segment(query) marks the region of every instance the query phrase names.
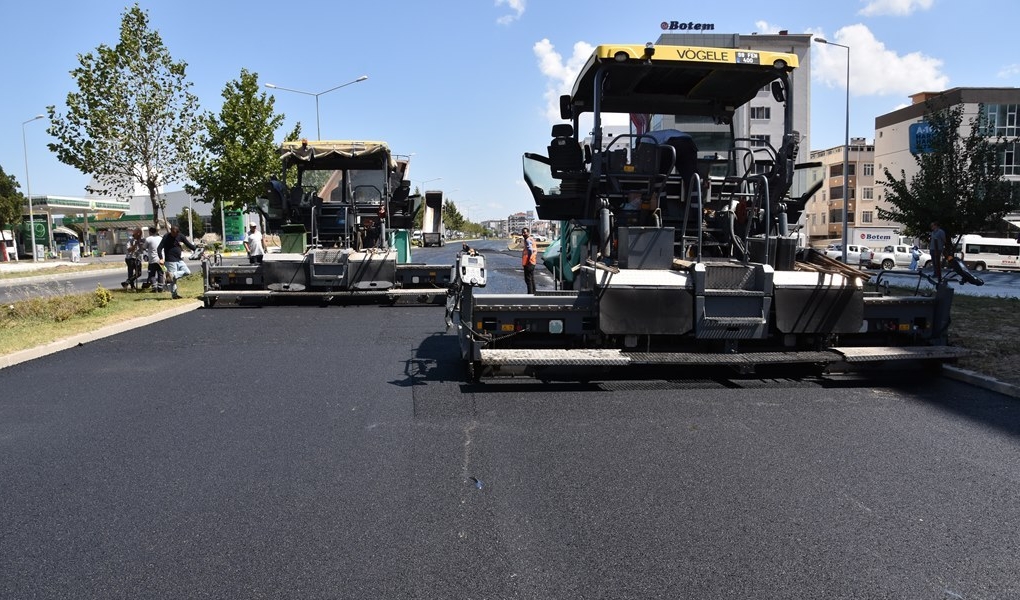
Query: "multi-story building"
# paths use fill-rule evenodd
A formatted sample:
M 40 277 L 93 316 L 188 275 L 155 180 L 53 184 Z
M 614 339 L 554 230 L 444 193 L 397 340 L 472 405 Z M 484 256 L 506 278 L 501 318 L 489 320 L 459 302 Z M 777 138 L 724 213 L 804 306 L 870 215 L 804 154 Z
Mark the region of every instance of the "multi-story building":
M 481 225 L 485 230 L 493 232 L 496 236 L 503 237 L 508 236 L 507 224 L 507 220 L 488 220 L 482 221 Z
M 814 170 L 809 177 L 808 185 L 822 179 L 822 188 L 811 197 L 806 204 L 804 214 L 806 234 L 811 245 L 822 245 L 830 241 L 842 241 L 843 234 L 844 186 L 844 158 L 847 163 L 846 185 L 847 189 L 847 227 L 866 226 L 895 226 L 896 223 L 879 219 L 877 209 L 875 186 L 874 144 L 868 144 L 865 138 L 851 138 L 848 155 L 844 157 L 844 146 L 838 146 L 827 149 L 810 151 L 809 161 L 822 163 L 820 169 Z
M 520 233 L 521 229 L 526 227 L 530 229 L 532 226 L 534 219 L 534 211 L 529 211 L 525 212 L 520 212 L 513 214 L 508 217 L 508 228 L 510 233 Z
M 791 75 L 792 98 L 795 108 L 793 129 L 802 135 L 801 157 L 805 155 L 810 132 L 810 49 L 812 36 L 808 34 L 754 34 L 750 35 L 705 33 L 663 34 L 657 39 L 657 44 L 750 49 L 792 53 L 797 55 L 799 66 Z M 778 148 L 782 143 L 784 105 L 776 101 L 769 86 L 760 90 L 756 98 L 736 111 L 733 121 L 734 133 L 737 138 L 751 139 L 753 145 Z M 730 150 L 729 126 L 715 123 L 710 120 L 695 121 L 690 119 L 679 120 L 672 115 L 652 115 L 649 126 L 651 130 L 675 128 L 690 134 L 695 139 L 700 153 L 726 153 Z
M 963 106 L 963 118 L 959 135 L 963 137 L 969 136 L 971 131 L 971 120 L 978 115 L 979 106 L 984 106 L 987 117 L 987 130 L 990 135 L 1016 139 L 1020 136 L 1020 88 L 961 88 L 957 87 L 940 92 L 921 92 L 910 96 L 913 104 L 877 117 L 875 121 L 876 132 L 874 158 L 878 180 L 883 180 L 886 169 L 898 179 L 903 172 L 908 181 L 919 170 L 911 149 L 918 150 L 916 136 L 924 134 L 921 125 L 930 106 L 936 109 Z M 1008 180 L 1020 183 L 1020 143 L 1014 141 L 1003 152 L 1002 174 Z M 876 205 L 885 205 L 886 189 L 880 185 L 876 189 Z M 1020 228 L 1020 213 L 1015 213 L 1007 217 L 1007 221 Z

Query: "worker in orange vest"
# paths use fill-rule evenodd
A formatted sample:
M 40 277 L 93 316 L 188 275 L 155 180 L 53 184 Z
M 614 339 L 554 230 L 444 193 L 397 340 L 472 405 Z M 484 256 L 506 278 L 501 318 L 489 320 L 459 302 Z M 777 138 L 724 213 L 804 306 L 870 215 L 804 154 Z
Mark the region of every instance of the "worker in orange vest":
M 527 288 L 527 293 L 531 294 L 535 294 L 535 286 L 534 275 L 537 258 L 536 249 L 534 240 L 530 236 L 530 232 L 528 228 L 522 228 L 523 245 L 522 258 L 522 264 L 524 271 L 524 277 Z

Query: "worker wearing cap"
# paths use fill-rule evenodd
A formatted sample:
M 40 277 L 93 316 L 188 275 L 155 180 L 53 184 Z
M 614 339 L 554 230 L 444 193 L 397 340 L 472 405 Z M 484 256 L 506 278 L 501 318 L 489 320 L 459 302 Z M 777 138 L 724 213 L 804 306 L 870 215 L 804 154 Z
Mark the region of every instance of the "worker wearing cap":
M 257 223 L 251 223 L 249 227 L 249 231 L 244 241 L 244 245 L 248 255 L 250 264 L 262 264 L 265 252 L 265 248 L 262 235 L 258 230 Z

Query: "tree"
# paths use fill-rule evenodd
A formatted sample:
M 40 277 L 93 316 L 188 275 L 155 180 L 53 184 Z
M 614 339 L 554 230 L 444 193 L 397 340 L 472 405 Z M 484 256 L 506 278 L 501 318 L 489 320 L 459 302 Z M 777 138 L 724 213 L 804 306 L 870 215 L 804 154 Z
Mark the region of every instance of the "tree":
M 242 68 L 239 79 L 227 83 L 222 93 L 224 101 L 219 114 L 207 113 L 201 117 L 203 130 L 199 140 L 202 151 L 200 159 L 193 164 L 189 174 L 196 185 L 184 187 L 189 193 L 206 201 L 223 203 L 225 209 L 255 208 L 265 217 L 264 211 L 256 205 L 255 199 L 265 196 L 265 188 L 270 176 L 279 171 L 279 159 L 273 135 L 284 119 L 284 115 L 274 113 L 275 98 L 264 93 L 259 93 L 258 75 Z M 299 126 L 292 134 L 296 137 L 300 131 Z
M 129 198 L 137 182 L 148 191 L 153 211 L 154 225 L 158 225 L 160 208 L 165 210 L 165 199 L 158 198 L 157 189 L 185 178 L 187 167 L 194 159 L 193 141 L 198 130 L 197 99 L 189 90 L 192 84 L 186 80 L 186 63 L 173 61 L 158 32 L 149 29 L 148 14 L 136 4 L 123 13 L 119 43 L 114 47 L 100 45 L 95 52 L 79 56 L 80 67 L 70 72 L 79 90 L 67 95 L 67 115 L 58 114 L 53 106 L 46 108 L 52 125 L 46 131 L 58 141 L 47 145 L 61 161 L 95 177 L 97 187 L 87 187 L 88 192 Z
M 465 221 L 464 217 L 460 213 L 455 204 L 452 200 L 446 199 L 444 202 L 443 217 L 444 225 L 448 230 L 459 231 L 463 228 Z
M 187 207 L 183 207 L 176 217 L 182 232 L 193 232 L 193 238 L 201 238 L 205 233 L 203 220 L 199 216 Z M 190 229 L 189 227 L 190 220 Z
M 937 221 L 948 234 L 957 238 L 965 233 L 991 228 L 1008 213 L 1020 207 L 1020 196 L 1003 176 L 1002 160 L 1005 144 L 1017 142 L 992 135 L 987 129 L 985 107 L 981 105 L 976 116 L 970 121 L 970 133 L 966 138 L 959 136 L 964 111 L 961 105 L 938 108 L 929 101 L 926 107 L 925 121 L 931 128 L 930 142 L 925 150 L 914 155 L 919 170 L 908 181 L 903 170 L 897 180 L 888 169 L 884 170 L 886 180 L 877 183 L 887 186 L 886 199 L 893 209 L 878 208 L 879 218 L 904 223 L 904 234 L 925 239 L 930 235 L 930 222 Z
M 413 216 L 412 223 L 413 229 L 421 230 L 424 217 L 424 199 L 419 187 L 415 186 L 413 193 L 410 194 L 410 198 L 418 197 L 418 205 Z
M 20 186 L 13 175 L 7 175 L 0 165 L 0 232 L 7 229 L 9 225 L 16 225 L 22 221 L 22 213 L 25 197 L 19 190 Z M 6 244 L 0 238 L 0 258 L 4 261 L 10 260 L 7 255 Z

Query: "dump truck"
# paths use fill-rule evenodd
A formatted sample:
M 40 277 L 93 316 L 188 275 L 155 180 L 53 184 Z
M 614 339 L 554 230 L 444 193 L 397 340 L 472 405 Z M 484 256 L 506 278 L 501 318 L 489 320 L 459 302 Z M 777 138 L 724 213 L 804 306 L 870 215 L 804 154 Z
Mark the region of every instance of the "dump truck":
M 282 174 L 267 181 L 264 216 L 267 232 L 280 234 L 282 252 L 265 254 L 261 264 L 229 265 L 203 264 L 204 302 L 209 307 L 222 300 L 277 300 L 313 297 L 326 302 L 368 297 L 395 300 L 403 297 L 426 302 L 443 300 L 450 283 L 450 265 L 430 265 L 411 262 L 410 232 L 413 218 L 423 199 L 418 195 L 411 195 L 407 175 L 409 159 L 394 155 L 386 142 L 350 140 L 334 141 L 286 141 L 279 147 Z
M 443 219 L 443 193 L 440 191 L 426 191 L 425 196 L 422 226 L 422 245 L 426 247 L 435 246 L 445 246 L 445 231 Z
M 754 374 L 776 367 L 815 372 L 884 365 L 938 366 L 964 352 L 949 344 L 948 327 L 953 288 L 935 280 L 933 294 L 890 295 L 865 272 L 831 260 L 815 250 L 800 248 L 791 224 L 798 222 L 809 195 L 791 191 L 801 138 L 792 126 L 797 109 L 791 75 L 799 63 L 795 54 L 759 50 L 645 44 L 597 46 L 578 75 L 570 94 L 560 97 L 561 123 L 554 125 L 546 153 L 524 153 L 523 173 L 540 219 L 558 221 L 560 234 L 546 254 L 557 285 L 530 295 L 484 292 L 484 256 L 461 253 L 456 264 L 446 311 L 447 327 L 456 329 L 467 376 L 473 380 L 504 375 L 529 375 L 543 379 L 604 377 L 616 369 L 648 368 L 659 377 L 702 372 L 708 367 Z M 774 138 L 739 138 L 733 124 L 751 102 L 767 96 L 775 99 L 783 132 Z M 605 140 L 604 120 L 631 122 L 635 114 L 654 124 L 660 115 L 698 124 L 690 131 L 635 131 Z

